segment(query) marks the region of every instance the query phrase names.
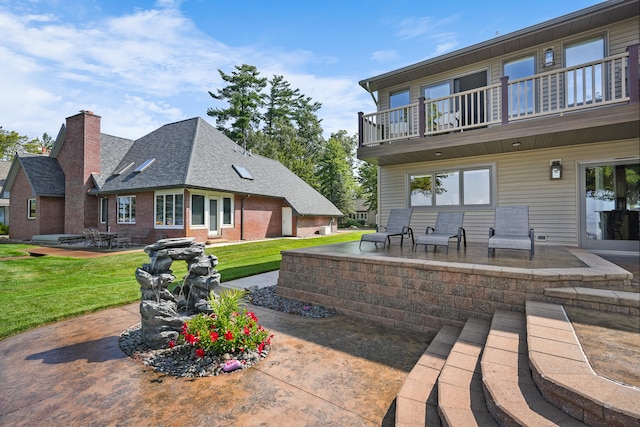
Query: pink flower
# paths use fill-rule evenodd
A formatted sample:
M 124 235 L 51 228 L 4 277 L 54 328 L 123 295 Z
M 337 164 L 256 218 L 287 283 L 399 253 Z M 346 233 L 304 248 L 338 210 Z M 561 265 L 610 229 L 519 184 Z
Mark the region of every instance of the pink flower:
M 250 335 L 251 332 L 249 328 L 245 326 L 243 329 L 243 333 L 246 335 Z
M 205 354 L 205 351 L 202 349 L 197 349 L 196 352 L 196 356 L 200 358 L 204 358 Z
M 259 344 L 257 349 L 259 353 L 263 352 L 263 351 L 265 347 L 265 343 L 263 342 Z
M 252 312 L 248 312 L 245 314 L 255 322 L 259 321 L 258 320 L 258 319 L 254 313 Z
M 186 322 L 184 322 L 182 328 L 182 334 L 185 335 L 186 335 L 188 330 L 188 326 Z

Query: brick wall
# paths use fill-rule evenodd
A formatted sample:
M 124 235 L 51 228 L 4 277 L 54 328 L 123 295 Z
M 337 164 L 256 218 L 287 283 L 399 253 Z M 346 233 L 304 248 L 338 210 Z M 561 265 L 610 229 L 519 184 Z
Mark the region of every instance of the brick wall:
M 444 325 L 453 325 L 462 327 L 469 317 L 489 320 L 496 309 L 524 312 L 525 300 L 531 300 L 556 303 L 558 298 L 544 296 L 545 288 L 554 288 L 579 286 L 604 289 L 612 287 L 630 285 L 628 276 L 617 278 L 596 269 L 591 273 L 588 268 L 582 273 L 554 274 L 544 270 L 510 269 L 492 266 L 453 264 L 420 260 L 311 253 L 300 250 L 283 251 L 277 291 L 279 295 L 302 301 L 334 308 L 339 313 L 395 327 L 423 332 L 438 330 Z
M 37 204 L 38 208 L 39 228 L 39 235 L 54 234 L 64 234 L 65 208 L 64 198 L 58 197 L 38 197 Z
M 30 240 L 33 235 L 40 234 L 39 229 L 39 217 L 37 211 L 35 220 L 28 219 L 28 199 L 33 198 L 31 187 L 22 168 L 20 168 L 17 174 L 11 190 L 11 202 L 9 209 L 11 220 L 11 224 L 9 232 L 10 239 L 25 240 Z M 39 209 L 38 203 L 36 208 Z
M 314 216 L 304 216 L 302 217 L 297 217 L 296 226 L 297 233 L 295 234 L 299 237 L 309 236 L 319 234 L 320 227 L 329 226 L 331 223 L 332 217 Z M 332 233 L 337 231 L 337 221 L 334 221 L 335 224 L 331 225 L 331 231 Z

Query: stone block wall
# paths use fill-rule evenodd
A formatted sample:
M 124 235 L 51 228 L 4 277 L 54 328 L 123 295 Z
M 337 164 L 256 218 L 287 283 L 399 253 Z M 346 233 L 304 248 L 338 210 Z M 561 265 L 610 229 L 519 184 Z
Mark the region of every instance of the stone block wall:
M 281 296 L 333 308 L 339 313 L 395 327 L 423 332 L 438 330 L 444 325 L 452 325 L 462 327 L 468 318 L 490 319 L 496 309 L 524 312 L 526 300 L 557 302 L 555 298 L 543 295 L 546 288 L 585 286 L 599 288 L 628 284 L 629 279 L 623 275 L 617 278 L 597 270 L 580 272 L 575 269 L 539 270 L 510 268 L 487 265 L 477 265 L 385 257 L 370 257 L 354 255 L 337 255 L 303 252 L 305 250 L 283 251 L 277 293 Z

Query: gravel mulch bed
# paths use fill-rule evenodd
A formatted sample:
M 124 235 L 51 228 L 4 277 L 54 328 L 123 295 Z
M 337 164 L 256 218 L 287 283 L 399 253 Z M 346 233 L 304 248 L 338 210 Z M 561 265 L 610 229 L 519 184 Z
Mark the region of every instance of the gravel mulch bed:
M 129 328 L 122 333 L 119 339 L 119 346 L 125 354 L 158 372 L 177 377 L 183 377 L 188 378 L 214 376 L 242 371 L 258 363 L 269 354 L 270 346 L 266 346 L 262 352 L 250 351 L 219 355 L 211 355 L 207 354 L 202 358 L 196 356 L 194 347 L 187 344 L 180 345 L 170 348 L 156 350 L 148 348 L 141 340 L 141 326 L 137 325 Z M 298 315 L 310 318 L 320 318 L 333 316 L 337 312 L 325 308 L 278 296 L 275 291 L 276 286 L 249 289 L 248 301 L 252 304 L 279 311 Z M 240 361 L 240 368 L 228 372 L 224 370 L 225 363 L 234 360 Z

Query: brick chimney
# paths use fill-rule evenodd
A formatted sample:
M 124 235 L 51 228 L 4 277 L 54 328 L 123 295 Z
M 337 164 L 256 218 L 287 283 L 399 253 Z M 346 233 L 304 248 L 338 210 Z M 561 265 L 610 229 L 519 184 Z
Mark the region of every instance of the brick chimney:
M 91 173 L 100 173 L 100 117 L 89 111 L 82 110 L 79 114 L 66 118 L 66 136 L 58 154 L 57 159 L 65 175 L 65 222 L 64 229 L 67 234 L 82 234 L 83 229 L 87 227 L 96 227 L 98 223 L 98 208 L 99 204 L 96 196 L 90 196 L 86 193 L 93 187 Z

